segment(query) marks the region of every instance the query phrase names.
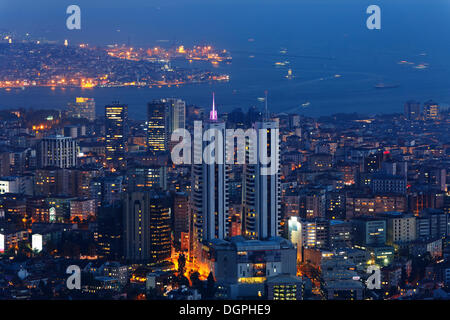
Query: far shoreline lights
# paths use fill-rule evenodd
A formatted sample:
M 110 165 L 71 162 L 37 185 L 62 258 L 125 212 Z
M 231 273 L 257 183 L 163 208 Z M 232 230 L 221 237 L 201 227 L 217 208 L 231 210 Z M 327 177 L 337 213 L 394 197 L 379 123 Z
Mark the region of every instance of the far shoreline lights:
M 57 44 L 49 42 L 40 44 L 28 41 L 21 43 L 5 46 L 3 56 L 9 63 L 0 70 L 0 88 L 4 88 L 9 92 L 12 88 L 49 87 L 53 90 L 57 88 L 80 88 L 84 89 L 126 87 L 150 88 L 177 87 L 187 84 L 230 81 L 229 74 L 215 72 L 205 68 L 176 66 L 178 61 L 185 59 L 189 61 L 210 62 L 215 66 L 221 63 L 231 63 L 232 58 L 227 50 L 217 50 L 210 46 L 196 46 L 191 49 L 184 48 L 181 52 L 179 48 L 164 49 L 159 47 L 147 49 L 143 48 L 135 48 L 123 45 L 110 45 L 106 47 L 91 47 L 87 44 L 73 45 L 69 46 L 68 39 L 63 43 Z M 13 65 L 27 65 L 29 68 L 22 68 L 12 69 Z

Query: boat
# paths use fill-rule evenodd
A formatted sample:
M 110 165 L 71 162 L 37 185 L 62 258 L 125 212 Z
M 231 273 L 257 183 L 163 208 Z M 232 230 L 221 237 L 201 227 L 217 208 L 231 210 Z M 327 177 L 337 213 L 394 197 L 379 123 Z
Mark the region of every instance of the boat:
M 391 84 L 379 83 L 374 86 L 376 89 L 380 89 L 395 88 L 399 87 L 399 85 L 397 84 Z
M 286 76 L 287 79 L 292 79 L 293 77 L 292 69 L 290 69 L 289 68 L 288 73 Z
M 303 102 L 302 107 L 306 107 L 310 105 L 310 102 L 309 101 L 304 103 Z
M 424 69 L 428 68 L 428 65 L 426 64 L 420 64 L 416 66 L 413 68 L 420 69 Z

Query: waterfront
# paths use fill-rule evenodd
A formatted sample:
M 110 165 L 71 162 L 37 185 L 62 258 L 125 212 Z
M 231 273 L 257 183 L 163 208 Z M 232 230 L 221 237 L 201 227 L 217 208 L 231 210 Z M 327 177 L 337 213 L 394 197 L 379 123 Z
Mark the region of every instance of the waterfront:
M 270 4 L 259 6 L 234 1 L 222 3 L 216 8 L 223 15 L 211 14 L 211 5 L 196 0 L 189 6 L 178 6 L 166 3 L 135 8 L 112 7 L 107 10 L 84 2 L 80 3 L 91 14 L 98 13 L 99 20 L 88 20 L 79 34 L 52 27 L 51 38 L 68 39 L 70 45 L 87 42 L 96 45 L 130 42 L 134 47 L 150 47 L 158 45 L 210 45 L 228 50 L 234 58 L 232 64 L 221 63 L 215 67 L 209 63 L 194 62 L 193 66 L 207 67 L 220 73 L 231 74 L 230 82 L 207 83 L 167 88 L 97 88 L 88 90 L 39 88 L 0 90 L 0 108 L 63 108 L 77 96 L 95 97 L 98 114 L 102 114 L 103 106 L 115 99 L 128 104 L 131 117 L 138 118 L 145 116 L 145 104 L 150 100 L 170 96 L 179 97 L 189 103 L 209 108 L 212 90 L 216 92 L 219 111 L 230 111 L 238 106 L 245 110 L 251 106 L 263 107 L 264 90 L 269 90 L 269 109 L 274 112 L 296 112 L 317 116 L 341 112 L 382 113 L 402 112 L 405 101 L 413 99 L 423 102 L 432 98 L 445 108 L 450 104 L 450 64 L 447 54 L 450 46 L 445 40 L 450 31 L 447 14 L 448 3 L 441 0 L 423 6 L 420 1 L 379 1 L 383 6 L 383 28 L 378 32 L 369 31 L 365 26 L 365 8 L 352 1 L 323 1 L 286 2 L 285 6 Z M 18 24 L 8 19 L 16 9 L 11 4 L 9 16 L 5 10 L 0 16 L 10 28 L 18 29 L 22 33 L 36 29 L 36 33 L 44 31 L 40 14 L 30 23 Z M 398 17 L 403 16 L 406 3 L 410 12 L 403 24 L 398 24 Z M 378 83 L 399 85 L 394 88 L 375 89 Z M 58 17 L 58 9 L 51 9 L 46 15 Z M 226 17 L 232 15 L 234 22 L 230 24 Z M 172 16 L 169 25 L 165 19 Z M 290 68 L 293 74 L 287 79 Z M 167 28 L 158 28 L 162 24 Z
M 418 69 L 413 66 L 399 63 L 402 60 L 426 62 L 433 60 L 418 53 L 408 58 L 395 53 L 383 56 L 369 66 L 362 66 L 365 62 L 352 63 L 347 59 L 336 57 L 306 57 L 289 54 L 282 54 L 272 50 L 273 54 L 264 54 L 256 50 L 233 54 L 233 64 L 220 64 L 217 68 L 208 63 L 194 62 L 196 66 L 231 74 L 230 82 L 193 84 L 178 87 L 144 88 L 135 87 L 82 89 L 78 88 L 35 88 L 0 90 L 0 108 L 52 108 L 61 109 L 78 96 L 94 97 L 97 105 L 97 113 L 101 114 L 102 107 L 114 100 L 118 100 L 129 105 L 130 117 L 141 118 L 145 116 L 145 105 L 149 101 L 163 97 L 179 97 L 191 104 L 209 107 L 211 92 L 216 92 L 219 111 L 226 112 L 238 107 L 245 110 L 252 106 L 263 107 L 262 98 L 265 90 L 269 90 L 269 109 L 274 112 L 295 112 L 312 116 L 319 116 L 342 112 L 379 113 L 402 112 L 404 102 L 410 99 L 424 101 L 432 98 L 446 107 L 450 101 L 450 84 L 446 69 L 431 63 L 428 69 Z M 382 89 L 374 88 L 380 82 L 399 83 L 399 87 Z M 279 61 L 289 61 L 288 65 L 281 66 L 274 65 Z M 286 78 L 289 69 L 292 69 L 293 79 Z

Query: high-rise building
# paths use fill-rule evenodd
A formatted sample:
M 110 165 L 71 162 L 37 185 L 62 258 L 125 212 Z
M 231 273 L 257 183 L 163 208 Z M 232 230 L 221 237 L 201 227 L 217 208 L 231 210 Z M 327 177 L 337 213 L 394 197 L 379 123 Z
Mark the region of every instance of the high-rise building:
M 161 100 L 159 101 L 153 101 L 152 103 L 148 103 L 147 108 L 147 146 L 149 151 L 153 153 L 164 151 L 166 151 L 167 145 L 167 133 L 166 133 L 168 121 L 166 111 L 167 111 L 167 107 L 166 103 Z
M 188 235 L 190 230 L 191 220 L 189 206 L 189 199 L 187 194 L 183 192 L 177 192 L 174 198 L 174 240 L 181 244 L 183 233 Z
M 100 255 L 113 259 L 121 259 L 123 255 L 123 209 L 121 203 L 116 203 L 113 205 L 101 206 L 98 211 L 97 221 L 98 225 L 98 232 L 97 243 L 100 249 Z
M 38 157 L 38 166 L 42 168 L 50 166 L 61 168 L 68 168 L 75 167 L 77 163 L 78 146 L 75 140 L 69 137 L 65 137 L 60 135 L 44 137 L 39 144 L 37 153 Z
M 186 108 L 186 104 L 184 100 L 173 98 L 168 98 L 166 99 L 156 100 L 147 104 L 147 142 L 148 150 L 153 153 L 170 149 L 170 140 L 172 132 L 177 129 L 185 129 Z
M 127 170 L 128 190 L 133 190 L 141 188 L 158 188 L 163 190 L 167 190 L 167 168 L 164 166 L 150 165 L 152 166 L 135 166 Z
M 257 122 L 253 125 L 256 130 L 257 141 L 246 146 L 247 158 L 244 169 L 243 182 L 243 236 L 250 239 L 263 239 L 280 235 L 281 209 L 280 201 L 281 197 L 279 167 L 278 160 L 274 162 L 279 157 L 278 124 L 273 121 L 265 121 L 263 122 Z M 256 164 L 249 164 L 249 153 L 253 151 L 256 156 Z M 271 159 L 269 164 L 263 164 L 261 157 L 265 152 Z M 269 166 L 275 166 L 273 174 L 263 173 Z M 263 136 L 259 133 L 264 132 L 266 141 L 262 142 L 261 140 Z M 269 150 L 271 154 L 268 155 Z M 267 149 L 263 149 L 267 146 Z
M 68 117 L 79 118 L 84 118 L 94 122 L 95 118 L 95 101 L 93 98 L 77 97 L 75 101 L 75 103 L 70 103 L 68 104 L 67 115 Z
M 166 197 L 161 194 L 146 192 L 130 192 L 124 195 L 124 237 L 125 259 L 136 262 L 146 262 L 157 263 L 166 260 L 170 257 L 171 250 L 170 227 L 170 218 L 171 210 Z
M 214 238 L 223 239 L 227 236 L 227 223 L 229 203 L 229 191 L 228 186 L 229 172 L 229 168 L 226 164 L 225 139 L 214 139 L 215 149 L 215 160 L 210 163 L 203 161 L 200 163 L 193 163 L 192 168 L 192 180 L 191 203 L 193 222 L 193 238 L 198 241 L 216 239 Z M 218 120 L 216 111 L 213 101 L 213 110 L 211 114 L 210 120 L 203 125 L 202 132 L 210 132 L 215 132 L 225 137 L 225 123 Z M 193 155 L 198 154 L 203 155 L 203 150 L 210 144 L 205 141 L 193 142 Z M 224 152 L 217 152 L 221 150 Z
M 172 98 L 165 99 L 168 106 L 168 111 L 167 113 L 169 118 L 168 127 L 168 134 L 170 135 L 175 129 L 185 128 L 186 110 L 186 102 L 180 99 Z M 170 141 L 170 136 L 168 138 Z
M 116 103 L 105 106 L 105 131 L 106 153 L 107 166 L 115 169 L 119 168 L 120 169 L 126 167 L 126 162 L 125 155 L 127 151 L 128 125 L 128 109 L 127 105 Z
M 426 120 L 438 120 L 440 116 L 439 111 L 440 113 L 440 109 L 439 104 L 431 100 L 424 103 L 424 116 Z
M 419 102 L 413 101 L 407 101 L 404 106 L 404 115 L 406 119 L 411 120 L 418 120 L 421 116 L 421 107 Z

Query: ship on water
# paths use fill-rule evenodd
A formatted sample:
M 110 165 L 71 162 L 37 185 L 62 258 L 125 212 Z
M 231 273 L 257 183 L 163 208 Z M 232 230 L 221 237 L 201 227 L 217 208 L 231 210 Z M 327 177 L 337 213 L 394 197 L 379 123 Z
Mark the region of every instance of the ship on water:
M 399 86 L 399 84 L 389 84 L 383 83 L 379 83 L 374 86 L 377 89 L 383 89 L 394 88 L 398 88 Z
M 290 69 L 289 68 L 288 73 L 286 76 L 287 79 L 292 79 L 294 77 L 292 71 L 292 69 Z
M 303 102 L 302 107 L 308 107 L 311 103 L 308 101 L 304 103 Z

